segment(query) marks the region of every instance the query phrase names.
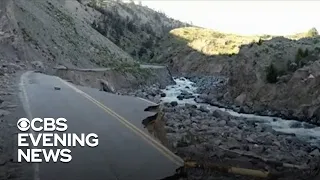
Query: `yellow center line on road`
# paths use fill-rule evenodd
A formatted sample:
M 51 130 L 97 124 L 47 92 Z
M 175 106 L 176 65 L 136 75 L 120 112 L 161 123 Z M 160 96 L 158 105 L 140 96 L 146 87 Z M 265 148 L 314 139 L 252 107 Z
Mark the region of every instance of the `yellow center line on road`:
M 129 129 L 133 131 L 134 133 L 138 135 L 148 143 L 151 145 L 166 157 L 174 163 L 179 166 L 183 166 L 184 162 L 180 157 L 176 155 L 163 145 L 152 137 L 141 130 L 127 120 L 123 117 L 118 114 L 86 93 L 77 88 L 71 84 L 59 78 L 59 80 L 83 96 L 112 116 Z

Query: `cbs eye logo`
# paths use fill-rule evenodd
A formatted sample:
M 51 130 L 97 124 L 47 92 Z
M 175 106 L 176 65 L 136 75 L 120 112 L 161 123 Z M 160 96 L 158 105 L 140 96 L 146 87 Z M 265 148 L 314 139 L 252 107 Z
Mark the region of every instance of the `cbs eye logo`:
M 21 131 L 25 131 L 29 130 L 30 126 L 30 121 L 26 118 L 22 118 L 18 120 L 17 125 L 18 129 Z

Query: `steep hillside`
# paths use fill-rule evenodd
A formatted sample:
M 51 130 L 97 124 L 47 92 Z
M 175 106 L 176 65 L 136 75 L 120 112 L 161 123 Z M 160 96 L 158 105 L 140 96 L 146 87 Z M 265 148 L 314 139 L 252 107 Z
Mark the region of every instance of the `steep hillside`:
M 274 110 L 287 117 L 293 118 L 297 118 L 305 120 L 311 120 L 315 123 L 320 124 L 319 120 L 320 116 L 319 112 L 320 108 L 319 91 L 319 85 L 320 75 L 319 77 L 320 40 L 319 36 L 311 38 L 305 38 L 297 40 L 292 40 L 284 38 L 275 38 L 271 40 L 263 42 L 260 46 L 243 46 L 236 61 L 231 61 L 228 69 L 230 78 L 229 83 L 229 94 L 233 100 L 237 100 L 239 105 L 247 106 L 256 110 L 254 111 L 262 111 L 266 109 Z
M 226 104 L 235 103 L 250 112 L 254 111 L 263 114 L 273 110 L 286 117 L 304 119 L 314 120 L 320 117 L 319 111 L 320 105 L 318 90 L 318 63 L 320 52 L 320 39 L 315 28 L 312 29 L 307 32 L 285 37 L 264 35 L 260 36 L 243 36 L 218 32 L 212 30 L 201 28 L 188 27 L 173 30 L 163 39 L 156 55 L 151 61 L 159 63 L 167 63 L 174 73 L 188 76 L 193 75 L 223 75 L 229 78 L 228 84 L 228 88 L 223 88 L 224 92 L 218 93 L 215 89 L 210 91 L 208 87 L 206 92 L 214 99 L 219 99 Z
M 241 45 L 259 41 L 260 37 L 256 36 L 241 36 L 233 34 L 226 34 L 208 29 L 193 27 L 188 27 L 184 28 L 179 28 L 173 30 L 161 40 L 160 46 L 157 50 L 156 55 L 150 62 L 165 63 L 169 63 L 173 71 L 186 74 L 208 74 L 221 73 L 224 66 L 229 60 L 234 59 L 234 55 L 238 54 Z
M 155 56 L 154 49 L 158 48 L 160 39 L 172 29 L 189 25 L 168 17 L 164 14 L 153 10 L 147 7 L 134 4 L 133 2 L 129 3 L 125 3 L 120 1 L 113 1 L 111 0 L 102 2 L 96 1 L 90 1 L 87 5 L 97 10 L 101 13 L 92 24 L 93 29 L 94 28 L 137 60 L 147 61 Z
M 115 62 L 119 62 L 134 61 L 131 57 L 98 32 L 93 29 L 88 22 L 86 22 L 83 16 L 79 16 L 67 7 L 79 7 L 74 11 L 81 11 L 82 8 L 77 1 L 61 1 L 61 2 L 52 0 L 40 1 L 31 1 L 15 0 L 12 5 L 13 7 L 12 18 L 16 24 L 16 28 L 22 36 L 25 43 L 32 48 L 38 59 L 50 65 L 62 64 L 67 66 L 90 67 L 108 66 Z M 90 17 L 92 15 L 82 10 L 86 17 Z
M 144 82 L 151 82 L 155 81 L 152 74 L 144 77 L 145 72 L 139 67 L 138 62 L 131 57 L 131 55 L 124 51 L 105 36 L 92 27 L 93 22 L 103 15 L 98 11 L 80 3 L 76 0 L 59 0 L 61 1 L 49 0 L 40 1 L 34 0 L 27 1 L 21 0 L 8 1 L 8 3 L 5 7 L 5 18 L 0 25 L 6 27 L 5 31 L 0 31 L 0 39 L 4 39 L 4 46 L 0 51 L 4 50 L 3 54 L 8 57 L 10 63 L 19 61 L 22 62 L 24 67 L 29 68 L 36 68 L 46 73 L 53 74 L 56 72 L 54 67 L 59 66 L 64 66 L 70 68 L 101 68 L 105 67 L 110 68 L 126 67 L 121 70 L 134 69 L 136 73 L 133 75 L 130 70 L 122 72 L 123 78 L 134 76 L 131 80 L 140 82 L 130 82 L 133 84 L 138 84 L 143 86 Z M 119 21 L 112 19 L 114 26 Z M 10 68 L 20 68 L 10 65 Z M 109 76 L 105 76 L 104 79 L 108 80 Z M 166 68 L 162 72 L 167 73 Z M 73 82 L 80 84 L 82 82 Z

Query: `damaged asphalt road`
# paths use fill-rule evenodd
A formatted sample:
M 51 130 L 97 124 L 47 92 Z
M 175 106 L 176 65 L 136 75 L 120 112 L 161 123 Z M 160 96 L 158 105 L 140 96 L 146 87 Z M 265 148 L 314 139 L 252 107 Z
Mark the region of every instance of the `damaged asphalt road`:
M 22 76 L 20 85 L 23 92 L 22 100 L 26 111 L 29 116 L 42 118 L 47 117 L 57 118 L 62 117 L 67 119 L 68 128 L 67 133 L 96 133 L 99 137 L 99 144 L 96 148 L 84 147 L 77 147 L 71 148 L 72 161 L 69 163 L 41 163 L 35 166 L 35 178 L 48 180 L 59 179 L 122 179 L 160 179 L 172 175 L 181 164 L 182 160 L 155 141 L 149 137 L 141 124 L 141 120 L 151 114 L 143 111 L 150 103 L 137 98 L 110 94 L 94 89 L 82 87 L 76 87 L 56 77 L 35 73 L 28 72 Z M 52 87 L 57 87 L 62 88 L 58 91 Z

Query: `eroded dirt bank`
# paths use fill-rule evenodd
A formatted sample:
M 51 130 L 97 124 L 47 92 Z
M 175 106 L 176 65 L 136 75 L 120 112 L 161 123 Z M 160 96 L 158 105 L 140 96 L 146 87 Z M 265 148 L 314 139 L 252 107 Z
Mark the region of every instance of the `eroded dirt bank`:
M 163 88 L 167 86 L 175 83 L 172 78 L 169 70 L 165 66 L 161 67 L 156 66 L 140 67 L 131 67 L 126 68 L 122 67 L 121 68 L 99 69 L 76 69 L 72 70 L 61 68 L 56 69 L 53 74 L 58 76 L 71 82 L 78 85 L 87 86 L 99 89 L 105 91 L 113 93 L 118 93 L 130 91 L 141 88 L 150 86 L 154 84 L 158 84 L 160 86 L 158 88 L 162 87 Z

